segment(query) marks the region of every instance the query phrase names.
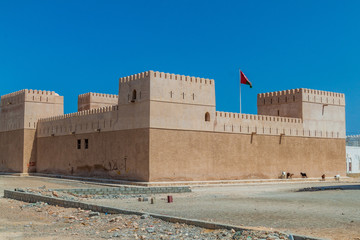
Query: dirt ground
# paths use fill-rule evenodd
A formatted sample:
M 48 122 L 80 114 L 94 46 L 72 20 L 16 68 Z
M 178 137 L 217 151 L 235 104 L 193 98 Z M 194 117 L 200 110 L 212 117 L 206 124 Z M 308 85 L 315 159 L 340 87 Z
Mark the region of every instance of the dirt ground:
M 139 202 L 136 198 L 114 199 L 84 199 L 84 201 L 104 205 L 153 213 L 211 221 L 236 225 L 255 227 L 263 227 L 305 235 L 331 239 L 345 239 L 360 240 L 360 190 L 340 190 L 305 192 L 297 192 L 297 190 L 308 187 L 347 184 L 358 184 L 357 179 L 352 183 L 334 182 L 258 184 L 192 187 L 192 193 L 180 194 L 173 194 L 174 202 L 170 204 L 165 201 L 166 195 L 156 195 L 155 205 L 148 202 Z M 8 234 L 17 239 L 23 239 L 21 234 L 25 234 L 28 228 L 29 222 L 39 226 L 39 232 L 45 226 L 51 232 L 65 227 L 52 223 L 51 219 L 36 212 L 27 213 L 19 209 L 19 205 L 24 205 L 21 202 L 0 198 L 0 239 Z M 40 187 L 44 185 L 48 188 L 79 188 L 100 187 L 97 185 L 83 183 L 79 181 L 72 181 L 57 179 L 26 177 L 20 177 L 0 176 L 0 197 L 3 193 L 3 189 L 12 189 L 16 187 Z M 77 236 L 66 232 L 61 232 L 62 235 L 56 234 L 48 239 L 76 239 Z
M 256 227 L 261 226 L 304 235 L 333 239 L 360 239 L 360 190 L 341 190 L 306 192 L 297 192 L 298 189 L 315 186 L 336 185 L 345 183 L 318 183 L 274 184 L 264 184 L 237 186 L 205 187 L 192 188 L 193 192 L 188 194 L 173 194 L 174 203 L 169 204 L 164 201 L 159 201 L 154 205 L 143 202 L 139 202 L 135 199 L 124 199 L 117 201 L 106 199 L 87 200 L 90 202 L 116 207 L 175 216 L 239 225 Z M 164 195 L 157 198 L 165 198 Z

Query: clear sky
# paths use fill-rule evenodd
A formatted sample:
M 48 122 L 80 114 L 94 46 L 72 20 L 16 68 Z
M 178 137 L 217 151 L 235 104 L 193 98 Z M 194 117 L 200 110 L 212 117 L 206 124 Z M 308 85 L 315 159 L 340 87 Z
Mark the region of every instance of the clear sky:
M 151 70 L 215 79 L 217 111 L 239 112 L 239 89 L 238 68 L 242 69 L 253 84 L 253 88 L 243 85 L 242 92 L 242 112 L 256 114 L 256 97 L 257 93 L 299 88 L 307 88 L 346 93 L 346 102 L 347 132 L 351 134 L 360 133 L 360 81 L 360 1 L 304 0 L 299 1 L 287 0 L 258 1 L 254 0 L 214 1 L 187 0 L 141 1 L 82 1 L 70 0 L 32 1 L 0 0 L 0 76 L 1 82 L 0 95 L 23 89 L 53 90 L 65 97 L 65 113 L 75 112 L 77 108 L 77 95 L 91 91 L 95 92 L 118 94 L 118 77 Z

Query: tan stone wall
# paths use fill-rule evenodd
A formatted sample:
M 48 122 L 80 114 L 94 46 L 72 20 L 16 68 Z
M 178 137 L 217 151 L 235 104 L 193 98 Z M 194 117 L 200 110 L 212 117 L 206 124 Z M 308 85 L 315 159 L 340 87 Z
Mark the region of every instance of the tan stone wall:
M 271 135 L 277 135 L 284 134 L 292 136 L 303 136 L 304 132 L 302 126 L 302 120 L 299 118 L 280 117 L 261 115 L 244 114 L 225 112 L 216 112 L 216 117 L 215 121 L 214 128 L 216 132 L 248 133 L 264 134 Z
M 1 96 L 0 128 L 0 131 L 8 131 L 20 129 L 36 129 L 38 119 L 51 116 L 63 114 L 63 97 L 59 95 L 54 92 L 49 91 L 33 90 L 29 90 L 25 89 L 20 91 Z
M 34 129 L 24 129 L 24 138 L 23 157 L 24 155 L 23 162 L 23 172 L 25 173 L 32 172 L 36 172 L 36 158 L 37 158 L 36 154 L 37 150 L 36 145 L 37 141 L 36 140 L 36 130 Z
M 320 178 L 323 173 L 330 176 L 338 174 L 346 175 L 345 146 L 345 139 L 336 139 L 293 137 L 282 137 L 280 144 L 280 136 L 257 135 L 207 132 L 193 131 L 150 129 L 150 181 L 204 180 L 239 179 L 247 179 L 251 178 L 262 179 L 269 179 L 276 178 L 284 171 L 294 173 L 296 177 L 300 177 L 300 172 L 306 172 L 309 177 Z
M 261 115 L 278 116 L 283 117 L 302 118 L 302 93 L 301 89 L 292 89 L 294 90 L 281 91 L 268 93 L 264 93 L 258 94 L 257 98 L 257 102 L 258 114 Z
M 345 117 L 345 94 L 331 92 L 307 89 L 302 88 L 300 89 L 294 89 L 290 90 L 258 94 L 257 100 L 258 112 L 259 115 L 264 115 L 301 118 L 303 123 L 303 135 L 327 137 L 344 138 L 346 137 Z M 309 135 L 305 133 L 309 131 Z
M 116 131 L 120 130 L 144 128 L 149 127 L 149 101 L 118 106 L 106 107 L 99 109 L 94 109 L 68 114 L 42 119 L 38 123 L 38 136 L 41 137 L 51 136 L 53 133 L 55 136 L 87 133 Z
M 148 176 L 149 168 L 148 164 L 149 154 L 149 130 L 145 129 L 128 130 L 105 132 L 82 134 L 68 135 L 49 137 L 41 137 L 37 139 L 37 172 L 44 173 L 50 173 L 70 175 L 100 177 L 133 180 L 148 181 Z M 84 139 L 89 139 L 89 148 L 85 150 L 85 143 Z M 81 149 L 77 149 L 77 140 L 81 138 Z
M 2 132 L 0 132 L 0 172 L 23 172 L 23 160 L 24 154 L 23 150 L 24 136 L 24 130 L 17 130 Z
M 82 94 L 78 96 L 78 111 L 82 111 L 111 106 L 114 106 L 118 104 L 118 96 L 116 95 L 111 94 L 93 93 L 92 92 L 88 93 Z

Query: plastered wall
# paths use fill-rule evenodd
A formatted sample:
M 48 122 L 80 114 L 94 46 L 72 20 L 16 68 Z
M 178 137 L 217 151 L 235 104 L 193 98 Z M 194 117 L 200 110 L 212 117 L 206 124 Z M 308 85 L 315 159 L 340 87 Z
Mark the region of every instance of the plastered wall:
M 305 131 L 317 133 L 317 136 L 346 138 L 345 117 L 345 98 L 344 94 L 331 92 L 307 89 L 302 88 L 300 89 L 294 89 L 290 90 L 258 94 L 257 100 L 258 112 L 259 115 L 264 115 L 301 118 L 303 123 L 303 130 Z
M 21 90 L 1 97 L 0 128 L 0 171 L 38 172 L 70 175 L 108 177 L 122 179 L 145 181 L 243 179 L 250 178 L 275 178 L 283 171 L 295 173 L 295 178 L 301 170 L 310 176 L 319 177 L 323 174 L 345 174 L 345 96 L 342 94 L 305 89 L 295 89 L 258 95 L 258 115 L 232 113 L 216 111 L 214 80 L 152 71 L 148 71 L 119 79 L 119 96 L 103 94 L 89 93 L 79 96 L 79 112 L 63 115 L 63 97 L 54 92 L 33 90 Z M 89 140 L 88 148 L 84 149 L 85 139 Z M 77 140 L 81 140 L 81 149 L 77 149 Z
M 78 111 L 82 111 L 100 108 L 111 106 L 116 106 L 118 103 L 118 95 L 109 94 L 95 93 L 90 92 L 88 93 L 82 94 L 78 96 Z
M 322 174 L 333 176 L 337 174 L 345 175 L 346 171 L 345 154 L 345 139 L 310 138 L 285 136 L 280 141 L 280 136 L 222 133 L 195 131 L 191 131 L 150 129 L 150 181 L 210 180 L 231 179 L 273 179 L 278 177 L 282 171 L 294 173 L 294 177 L 300 177 L 300 172 L 306 172 L 308 176 L 320 178 Z
M 22 172 L 27 169 L 24 169 L 24 164 L 23 160 L 24 156 L 23 148 L 24 144 L 24 130 L 21 129 L 17 130 L 0 132 L 0 171 L 5 172 Z
M 41 137 L 37 139 L 37 172 L 81 176 L 87 176 L 109 178 L 148 181 L 149 168 L 148 164 L 149 154 L 149 129 L 135 129 L 133 130 L 127 130 L 70 135 L 47 137 Z M 78 139 L 81 139 L 81 149 L 77 149 Z M 85 139 L 88 139 L 88 149 L 85 149 Z

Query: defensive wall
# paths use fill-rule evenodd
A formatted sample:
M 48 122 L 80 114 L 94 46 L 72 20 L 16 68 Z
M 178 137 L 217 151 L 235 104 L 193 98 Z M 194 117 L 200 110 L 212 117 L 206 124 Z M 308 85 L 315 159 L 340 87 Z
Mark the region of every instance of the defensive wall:
M 21 172 L 30 172 L 36 170 L 36 132 L 38 121 L 41 118 L 61 114 L 63 114 L 63 97 L 52 91 L 30 90 L 27 89 L 1 96 L 0 129 L 0 154 L 1 160 L 0 171 Z
M 324 136 L 334 135 L 342 138 L 346 138 L 345 119 L 345 98 L 344 94 L 331 92 L 301 88 L 298 89 L 258 94 L 257 103 L 259 115 L 264 115 L 301 118 L 303 122 L 303 127 L 305 131 L 315 132 L 319 131 Z
M 78 111 L 81 111 L 95 109 L 110 106 L 114 106 L 118 104 L 118 95 L 108 94 L 94 93 L 90 92 L 88 93 L 82 94 L 78 96 Z
M 57 102 L 62 106 L 62 102 L 54 92 L 41 91 L 42 95 L 31 96 L 32 92 L 24 98 L 41 103 L 53 103 L 54 111 L 38 120 L 40 113 L 31 118 L 24 112 L 8 108 L 9 102 L 24 104 L 19 95 L 12 100 L 7 101 L 7 95 L 1 98 L 1 107 L 5 106 L 5 113 L 1 112 L 1 128 L 9 126 L 11 117 L 6 111 L 24 121 L 24 129 L 30 124 L 37 138 L 26 140 L 35 150 L 34 164 L 36 172 L 86 176 L 97 176 L 129 180 L 150 181 L 207 180 L 260 178 L 276 178 L 282 171 L 293 172 L 297 178 L 300 172 L 307 172 L 309 176 L 319 177 L 323 174 L 345 175 L 346 166 L 345 155 L 345 98 L 343 94 L 306 89 L 296 89 L 262 94 L 258 94 L 258 115 L 222 112 L 216 111 L 215 90 L 215 81 L 210 79 L 150 71 L 119 78 L 119 96 L 93 93 L 79 95 L 78 112 L 65 115 L 57 109 Z M 18 137 L 14 135 L 0 136 L 1 169 L 6 169 L 10 164 L 4 157 L 5 150 L 15 147 Z M 98 103 L 99 108 L 91 103 Z

